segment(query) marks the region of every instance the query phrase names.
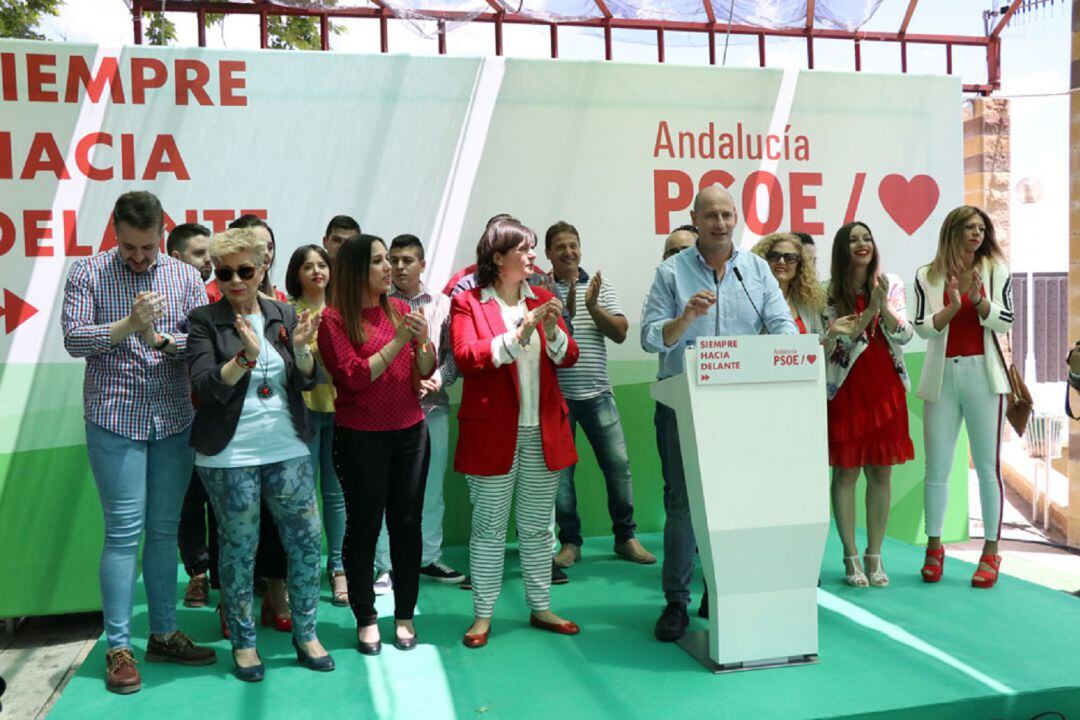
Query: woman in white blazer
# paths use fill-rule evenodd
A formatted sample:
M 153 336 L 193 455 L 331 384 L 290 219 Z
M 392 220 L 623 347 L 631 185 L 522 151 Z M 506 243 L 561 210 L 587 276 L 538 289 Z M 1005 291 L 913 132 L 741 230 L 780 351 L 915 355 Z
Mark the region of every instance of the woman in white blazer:
M 1002 510 L 1003 487 L 1000 472 L 999 455 L 1005 408 L 1004 396 L 1010 389 L 1006 370 L 994 346 L 993 332 L 1008 333 L 1013 321 L 1011 278 L 988 215 L 978 207 L 962 206 L 948 213 L 940 230 L 938 250 L 932 262 L 916 271 L 915 287 L 917 299 L 914 327 L 919 336 L 927 339 L 927 351 L 917 394 L 924 400 L 924 433 L 926 460 L 924 502 L 928 542 L 922 576 L 928 584 L 941 581 L 945 556 L 941 537 L 948 496 L 948 480 L 961 420 L 967 429 L 974 466 L 978 475 L 985 540 L 979 565 L 971 581 L 975 588 L 992 588 L 997 579 L 1001 559 L 997 552 Z

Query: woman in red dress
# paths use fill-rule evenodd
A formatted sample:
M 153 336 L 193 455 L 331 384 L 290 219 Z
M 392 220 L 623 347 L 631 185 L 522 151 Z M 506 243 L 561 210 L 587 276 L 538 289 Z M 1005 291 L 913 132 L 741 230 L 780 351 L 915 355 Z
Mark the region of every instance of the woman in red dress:
M 906 318 L 906 296 L 901 279 L 881 272 L 879 252 L 869 227 L 858 221 L 841 226 L 834 239 L 826 315 L 829 360 L 827 369 L 829 463 L 833 470 L 831 492 L 834 517 L 843 546 L 846 583 L 856 587 L 885 587 L 890 583 L 882 562 L 881 549 L 891 506 L 891 467 L 914 458 L 914 451 L 908 428 L 906 392 L 911 386 L 904 362 L 902 346 L 911 339 L 913 332 Z M 861 564 L 855 540 L 855 486 L 861 470 L 867 475 L 866 520 L 867 547 Z

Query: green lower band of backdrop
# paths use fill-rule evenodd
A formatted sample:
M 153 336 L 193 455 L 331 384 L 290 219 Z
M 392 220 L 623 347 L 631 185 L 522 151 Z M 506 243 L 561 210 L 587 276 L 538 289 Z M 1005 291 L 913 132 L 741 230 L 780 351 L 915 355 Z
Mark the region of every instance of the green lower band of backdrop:
M 77 364 L 27 365 L 0 365 L 0 374 L 8 388 L 14 379 L 33 400 L 21 416 L 0 410 L 0 448 L 14 450 L 0 454 L 0 551 L 0 617 L 55 614 L 99 609 L 98 565 L 103 539 L 102 512 L 81 437 L 81 388 L 83 367 Z M 611 372 L 633 472 L 635 519 L 641 532 L 659 531 L 663 524 L 663 486 L 653 427 L 654 404 L 647 390 L 655 361 L 611 362 Z M 923 456 L 922 401 L 909 395 L 910 432 L 915 445 L 916 459 L 895 469 L 889 535 L 911 543 L 923 542 Z M 612 539 L 603 480 L 588 442 L 578 433 L 580 461 L 576 482 L 587 552 L 610 552 Z M 951 494 L 945 529 L 946 541 L 967 539 L 967 438 L 961 433 L 950 479 Z M 449 470 L 445 480 L 445 544 L 458 545 L 467 542 L 470 508 L 465 478 Z M 907 354 L 908 367 L 916 383 L 922 366 L 923 353 Z M 451 421 L 451 457 L 456 437 L 456 422 Z M 777 438 L 776 451 L 783 452 L 782 438 Z M 862 518 L 862 482 L 858 502 Z

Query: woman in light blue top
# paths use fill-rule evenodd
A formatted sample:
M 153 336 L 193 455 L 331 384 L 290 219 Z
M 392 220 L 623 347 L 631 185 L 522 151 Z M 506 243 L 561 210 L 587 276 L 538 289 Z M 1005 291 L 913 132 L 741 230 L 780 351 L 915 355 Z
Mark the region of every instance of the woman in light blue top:
M 307 440 L 312 436 L 308 414 L 301 392 L 315 386 L 322 378 L 307 345 L 318 326 L 318 317 L 306 312 L 299 317 L 288 304 L 259 296 L 258 287 L 265 273 L 266 241 L 249 229 L 234 229 L 214 237 L 210 251 L 224 299 L 190 312 L 189 365 L 198 407 L 190 441 L 197 452 L 195 463 L 218 518 L 222 599 L 228 621 L 237 678 L 247 681 L 261 681 L 265 669 L 256 651 L 252 603 L 253 566 L 259 531 L 260 498 L 264 498 L 277 524 L 288 559 L 288 584 L 291 597 L 293 642 L 299 662 L 314 670 L 333 670 L 334 662 L 315 636 L 315 620 L 319 589 L 320 524 Z

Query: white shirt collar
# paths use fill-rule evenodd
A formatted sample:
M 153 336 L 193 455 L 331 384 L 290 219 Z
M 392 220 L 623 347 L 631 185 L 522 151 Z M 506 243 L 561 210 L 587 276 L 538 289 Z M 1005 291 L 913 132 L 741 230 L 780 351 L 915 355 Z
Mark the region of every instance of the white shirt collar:
M 481 289 L 480 300 L 482 303 L 487 302 L 493 299 L 499 299 L 493 284 Z M 536 299 L 536 296 L 531 287 L 526 281 L 521 282 L 521 291 L 522 299 Z

